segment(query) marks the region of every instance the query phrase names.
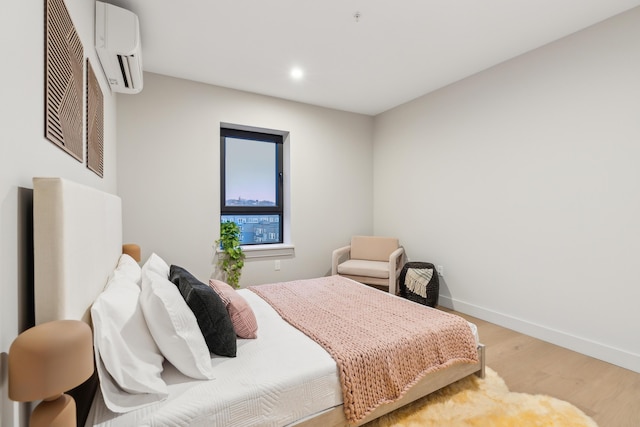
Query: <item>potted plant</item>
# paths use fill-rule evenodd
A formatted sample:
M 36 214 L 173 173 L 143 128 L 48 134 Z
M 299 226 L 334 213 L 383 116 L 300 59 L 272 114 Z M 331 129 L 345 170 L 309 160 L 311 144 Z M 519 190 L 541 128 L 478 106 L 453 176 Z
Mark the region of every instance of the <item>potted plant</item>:
M 239 282 L 244 262 L 245 255 L 240 244 L 240 229 L 235 222 L 230 221 L 226 222 L 222 222 L 220 226 L 220 239 L 216 241 L 216 246 L 218 250 L 217 264 L 223 273 L 226 282 L 235 288 L 239 288 Z

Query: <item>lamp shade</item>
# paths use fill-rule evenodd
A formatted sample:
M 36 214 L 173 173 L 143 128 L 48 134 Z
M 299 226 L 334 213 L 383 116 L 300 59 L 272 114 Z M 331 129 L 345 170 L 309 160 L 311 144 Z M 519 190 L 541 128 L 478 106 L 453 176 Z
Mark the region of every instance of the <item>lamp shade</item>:
M 141 249 L 139 245 L 135 244 L 123 244 L 122 250 L 123 254 L 126 254 L 132 257 L 136 262 L 140 262 L 141 258 Z
M 80 385 L 92 375 L 94 369 L 92 336 L 91 329 L 86 323 L 75 320 L 60 320 L 40 324 L 25 331 L 16 338 L 10 347 L 8 359 L 8 371 L 9 399 L 22 402 L 41 400 L 50 400 L 56 398 L 66 391 Z

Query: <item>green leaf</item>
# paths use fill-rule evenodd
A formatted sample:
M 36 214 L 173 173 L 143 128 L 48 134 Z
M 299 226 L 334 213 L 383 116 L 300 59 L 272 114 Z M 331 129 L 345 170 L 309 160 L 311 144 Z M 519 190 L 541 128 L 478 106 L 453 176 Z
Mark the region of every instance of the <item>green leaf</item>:
M 218 254 L 218 259 L 217 263 L 219 268 L 223 271 L 226 281 L 235 288 L 239 288 L 239 282 L 244 262 L 245 255 L 240 244 L 240 229 L 235 222 L 224 222 L 220 224 L 220 238 L 215 242 L 216 247 L 220 247 L 221 253 Z

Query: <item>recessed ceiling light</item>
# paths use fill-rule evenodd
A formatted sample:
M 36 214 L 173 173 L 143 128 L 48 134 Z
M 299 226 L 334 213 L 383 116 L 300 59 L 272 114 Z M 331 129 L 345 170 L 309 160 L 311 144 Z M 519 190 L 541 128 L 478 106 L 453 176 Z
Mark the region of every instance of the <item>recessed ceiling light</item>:
M 298 67 L 294 67 L 291 71 L 291 73 L 290 74 L 293 79 L 300 80 L 304 75 L 304 73 L 302 69 Z

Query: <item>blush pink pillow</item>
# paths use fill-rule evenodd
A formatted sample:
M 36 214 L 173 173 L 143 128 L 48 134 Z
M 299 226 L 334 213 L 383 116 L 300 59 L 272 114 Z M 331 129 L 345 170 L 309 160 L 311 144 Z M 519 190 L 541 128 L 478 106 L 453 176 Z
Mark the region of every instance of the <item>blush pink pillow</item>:
M 254 312 L 243 297 L 237 293 L 235 289 L 228 284 L 218 280 L 210 279 L 209 285 L 219 296 L 225 304 L 237 336 L 241 338 L 252 339 L 257 337 L 257 331 L 258 327 Z

